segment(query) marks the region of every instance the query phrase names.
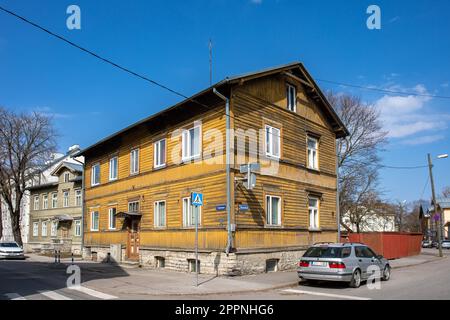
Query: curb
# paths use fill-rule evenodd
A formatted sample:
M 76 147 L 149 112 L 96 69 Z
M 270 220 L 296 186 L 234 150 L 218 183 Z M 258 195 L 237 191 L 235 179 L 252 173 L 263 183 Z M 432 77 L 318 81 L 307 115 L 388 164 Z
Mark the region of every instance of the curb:
M 428 260 L 418 263 L 414 263 L 406 265 L 396 266 L 397 267 L 392 267 L 392 269 L 398 269 L 410 267 L 420 265 L 437 261 L 443 259 L 447 259 L 447 257 L 445 256 L 443 257 L 435 257 L 434 259 Z

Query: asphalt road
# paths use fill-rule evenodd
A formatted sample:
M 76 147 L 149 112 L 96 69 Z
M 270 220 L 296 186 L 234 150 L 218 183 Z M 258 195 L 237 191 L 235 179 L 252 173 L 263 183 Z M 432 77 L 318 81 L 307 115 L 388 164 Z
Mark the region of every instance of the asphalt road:
M 366 284 L 357 289 L 353 289 L 344 284 L 330 283 L 304 284 L 288 288 L 249 293 L 235 294 L 172 296 L 164 296 L 164 299 L 182 300 L 187 299 L 216 299 L 233 300 L 246 299 L 269 300 L 284 300 L 337 299 L 342 300 L 355 299 L 359 300 L 372 299 L 450 299 L 450 256 L 444 259 L 410 267 L 406 267 L 393 270 L 391 280 L 387 282 L 380 282 L 381 288 L 370 289 Z M 106 274 L 99 269 L 103 266 L 81 262 L 77 263 L 81 268 L 83 273 L 83 281 L 89 281 L 90 288 L 81 286 L 70 289 L 66 283 L 69 276 L 66 272 L 67 266 L 35 261 L 0 261 L 0 300 L 9 300 L 13 299 L 22 300 L 75 300 L 136 299 L 159 299 L 158 295 L 137 295 L 127 294 L 126 296 L 118 294 L 114 287 L 94 291 L 96 280 L 105 281 L 105 278 L 126 277 L 128 272 L 118 267 Z

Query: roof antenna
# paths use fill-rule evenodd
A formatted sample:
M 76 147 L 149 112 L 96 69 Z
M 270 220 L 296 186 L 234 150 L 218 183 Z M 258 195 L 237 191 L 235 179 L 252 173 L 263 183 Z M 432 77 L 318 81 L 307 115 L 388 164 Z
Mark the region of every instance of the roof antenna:
M 210 87 L 212 84 L 212 41 L 210 37 L 209 42 L 209 77 Z

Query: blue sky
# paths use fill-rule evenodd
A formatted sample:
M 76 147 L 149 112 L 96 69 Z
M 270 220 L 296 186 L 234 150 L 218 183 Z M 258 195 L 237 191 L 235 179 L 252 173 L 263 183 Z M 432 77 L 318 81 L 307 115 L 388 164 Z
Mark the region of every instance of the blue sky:
M 382 1 L 344 0 L 340 1 L 258 0 L 166 1 L 46 0 L 36 1 L 0 0 L 0 5 L 16 12 L 79 44 L 188 95 L 194 94 L 209 84 L 208 57 L 208 38 L 214 41 L 214 82 L 231 75 L 299 60 L 303 62 L 315 78 L 410 92 L 450 96 L 450 18 L 450 2 L 445 0 L 427 1 Z M 178 97 L 101 62 L 0 11 L 0 105 L 17 110 L 37 110 L 54 115 L 60 133 L 59 146 L 62 151 L 75 143 L 85 147 L 113 132 L 179 101 Z M 380 109 L 385 129 L 389 131 L 389 143 L 382 155 L 384 164 L 392 166 L 413 166 L 426 164 L 426 154 L 450 153 L 450 99 L 442 99 L 411 96 L 389 95 L 319 82 L 323 89 L 360 95 L 362 99 Z M 424 189 L 427 178 L 427 169 L 409 170 L 382 169 L 380 185 L 389 200 L 412 200 L 430 196 L 429 185 Z M 450 183 L 450 159 L 434 161 L 437 190 Z M 382 30 L 369 30 L 366 26 L 366 8 L 373 3 L 381 6 Z M 66 8 L 74 3 L 81 8 L 81 30 L 68 30 L 66 26 Z

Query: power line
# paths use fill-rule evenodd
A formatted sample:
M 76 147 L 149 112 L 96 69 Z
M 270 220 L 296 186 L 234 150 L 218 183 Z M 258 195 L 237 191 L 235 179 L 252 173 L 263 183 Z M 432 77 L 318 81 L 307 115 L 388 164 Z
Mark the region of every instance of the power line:
M 373 87 L 364 86 L 345 83 L 334 81 L 322 79 L 315 79 L 318 81 L 332 84 L 344 86 L 361 89 L 374 91 L 387 93 L 391 94 L 395 94 L 411 96 L 416 96 L 433 98 L 446 99 L 450 99 L 450 96 L 445 96 L 428 94 L 424 94 L 409 92 L 405 92 L 392 90 Z
M 25 22 L 70 45 L 96 58 L 121 70 L 148 82 L 172 93 L 190 101 L 198 104 L 208 109 L 209 111 L 210 107 L 191 98 L 181 93 L 143 75 L 129 69 L 101 56 L 98 54 L 75 43 L 25 18 L 7 9 L 0 6 L 0 10 L 1 10 Z M 408 93 L 395 91 L 376 88 L 366 87 L 355 85 L 347 84 L 339 82 L 321 79 L 316 79 L 319 81 L 352 87 L 391 93 L 402 94 L 407 94 L 411 95 L 429 97 L 450 99 L 450 97 L 446 96 L 426 95 L 427 94 Z M 417 169 L 426 167 L 428 166 L 424 166 L 402 167 L 382 165 L 376 165 L 382 168 L 395 169 Z M 238 120 L 234 116 L 228 115 L 231 118 Z M 286 137 L 282 138 L 286 140 Z M 370 163 L 365 165 L 371 165 Z

